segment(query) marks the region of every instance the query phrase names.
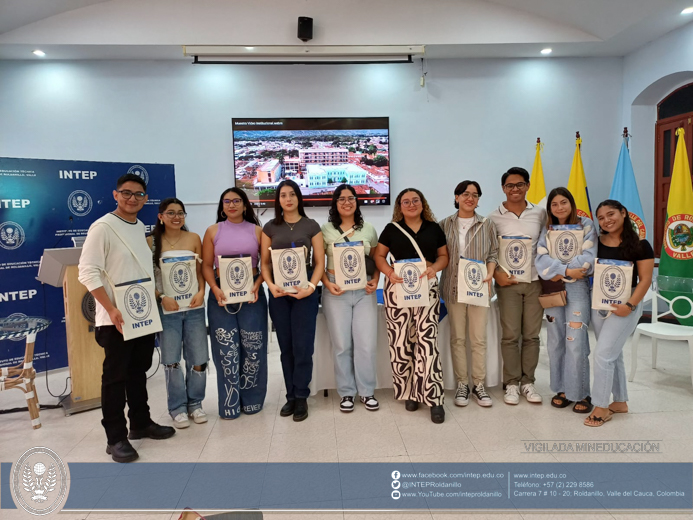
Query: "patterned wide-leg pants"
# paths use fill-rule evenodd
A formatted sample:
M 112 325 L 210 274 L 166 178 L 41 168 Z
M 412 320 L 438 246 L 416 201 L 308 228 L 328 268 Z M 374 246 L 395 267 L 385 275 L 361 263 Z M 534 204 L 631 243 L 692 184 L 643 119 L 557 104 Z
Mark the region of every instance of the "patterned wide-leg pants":
M 384 298 L 391 364 L 393 376 L 394 395 L 397 400 L 411 400 L 431 406 L 442 405 L 444 400 L 443 374 L 437 339 L 440 309 L 438 279 L 429 281 L 429 298 L 429 307 L 397 308 L 395 286 L 388 281 L 385 282 Z

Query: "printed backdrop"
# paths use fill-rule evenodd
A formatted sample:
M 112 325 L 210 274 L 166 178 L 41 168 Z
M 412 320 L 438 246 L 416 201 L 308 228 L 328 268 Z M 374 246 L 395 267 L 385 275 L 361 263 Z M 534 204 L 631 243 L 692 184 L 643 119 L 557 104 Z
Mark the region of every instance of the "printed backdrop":
M 149 229 L 154 225 L 160 201 L 175 194 L 174 166 L 167 164 L 126 163 L 0 158 L 0 317 L 15 316 L 45 316 L 52 320 L 51 327 L 37 335 L 35 355 L 35 370 L 40 371 L 68 366 L 62 289 L 42 284 L 36 280 L 40 259 L 45 248 L 73 247 L 72 237 L 85 236 L 90 225 L 104 214 L 116 208 L 112 193 L 118 178 L 126 173 L 133 173 L 143 178 L 148 186 L 149 200 L 138 217 Z M 0 366 L 8 366 L 22 362 L 26 340 L 0 340 Z

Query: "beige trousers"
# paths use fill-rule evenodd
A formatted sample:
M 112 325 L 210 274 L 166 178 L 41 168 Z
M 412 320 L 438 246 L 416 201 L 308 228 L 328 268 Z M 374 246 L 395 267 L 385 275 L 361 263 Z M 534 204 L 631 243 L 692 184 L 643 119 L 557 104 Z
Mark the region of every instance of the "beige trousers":
M 467 342 L 466 338 L 468 329 L 470 341 L 472 368 L 471 372 L 473 384 L 484 383 L 486 375 L 487 325 L 487 319 L 489 308 L 460 303 L 446 303 L 447 305 L 450 328 L 450 344 L 454 371 L 457 382 L 467 385 L 469 381 L 467 359 Z

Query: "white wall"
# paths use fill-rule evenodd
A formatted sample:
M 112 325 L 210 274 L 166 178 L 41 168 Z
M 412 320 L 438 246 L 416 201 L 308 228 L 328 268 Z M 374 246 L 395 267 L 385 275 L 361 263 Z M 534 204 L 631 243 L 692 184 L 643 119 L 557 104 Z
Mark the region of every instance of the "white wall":
M 419 87 L 420 64 L 335 66 L 197 66 L 176 62 L 0 62 L 0 80 L 3 86 L 0 100 L 0 156 L 57 159 L 175 163 L 178 196 L 186 202 L 216 201 L 221 191 L 232 183 L 231 117 L 350 116 L 390 116 L 391 133 L 391 168 L 394 194 L 408 185 L 423 189 L 439 219 L 453 212 L 453 186 L 468 177 L 480 181 L 484 194 L 480 209 L 486 214 L 503 200 L 499 176 L 510 166 L 519 165 L 531 170 L 538 135 L 546 143 L 543 160 L 547 189 L 567 183 L 574 150 L 574 132 L 580 130 L 583 140 L 583 161 L 594 206 L 608 195 L 619 149 L 622 124 L 622 60 L 617 58 L 587 59 L 444 60 L 428 62 L 427 88 Z M 200 234 L 213 221 L 213 206 L 191 206 L 189 224 Z M 367 208 L 365 217 L 380 229 L 391 219 L 389 208 Z M 324 223 L 326 210 L 309 210 L 309 214 Z

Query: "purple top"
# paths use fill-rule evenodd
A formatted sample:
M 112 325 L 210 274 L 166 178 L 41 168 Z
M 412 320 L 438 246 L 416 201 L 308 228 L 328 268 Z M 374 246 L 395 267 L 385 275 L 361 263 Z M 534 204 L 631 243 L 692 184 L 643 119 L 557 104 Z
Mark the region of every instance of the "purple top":
M 245 220 L 241 223 L 233 223 L 227 220 L 218 223 L 218 230 L 213 241 L 215 247 L 214 252 L 214 266 L 218 268 L 218 256 L 229 255 L 250 255 L 252 258 L 252 265 L 254 269 L 258 264 L 259 245 L 255 229 L 256 225 Z

